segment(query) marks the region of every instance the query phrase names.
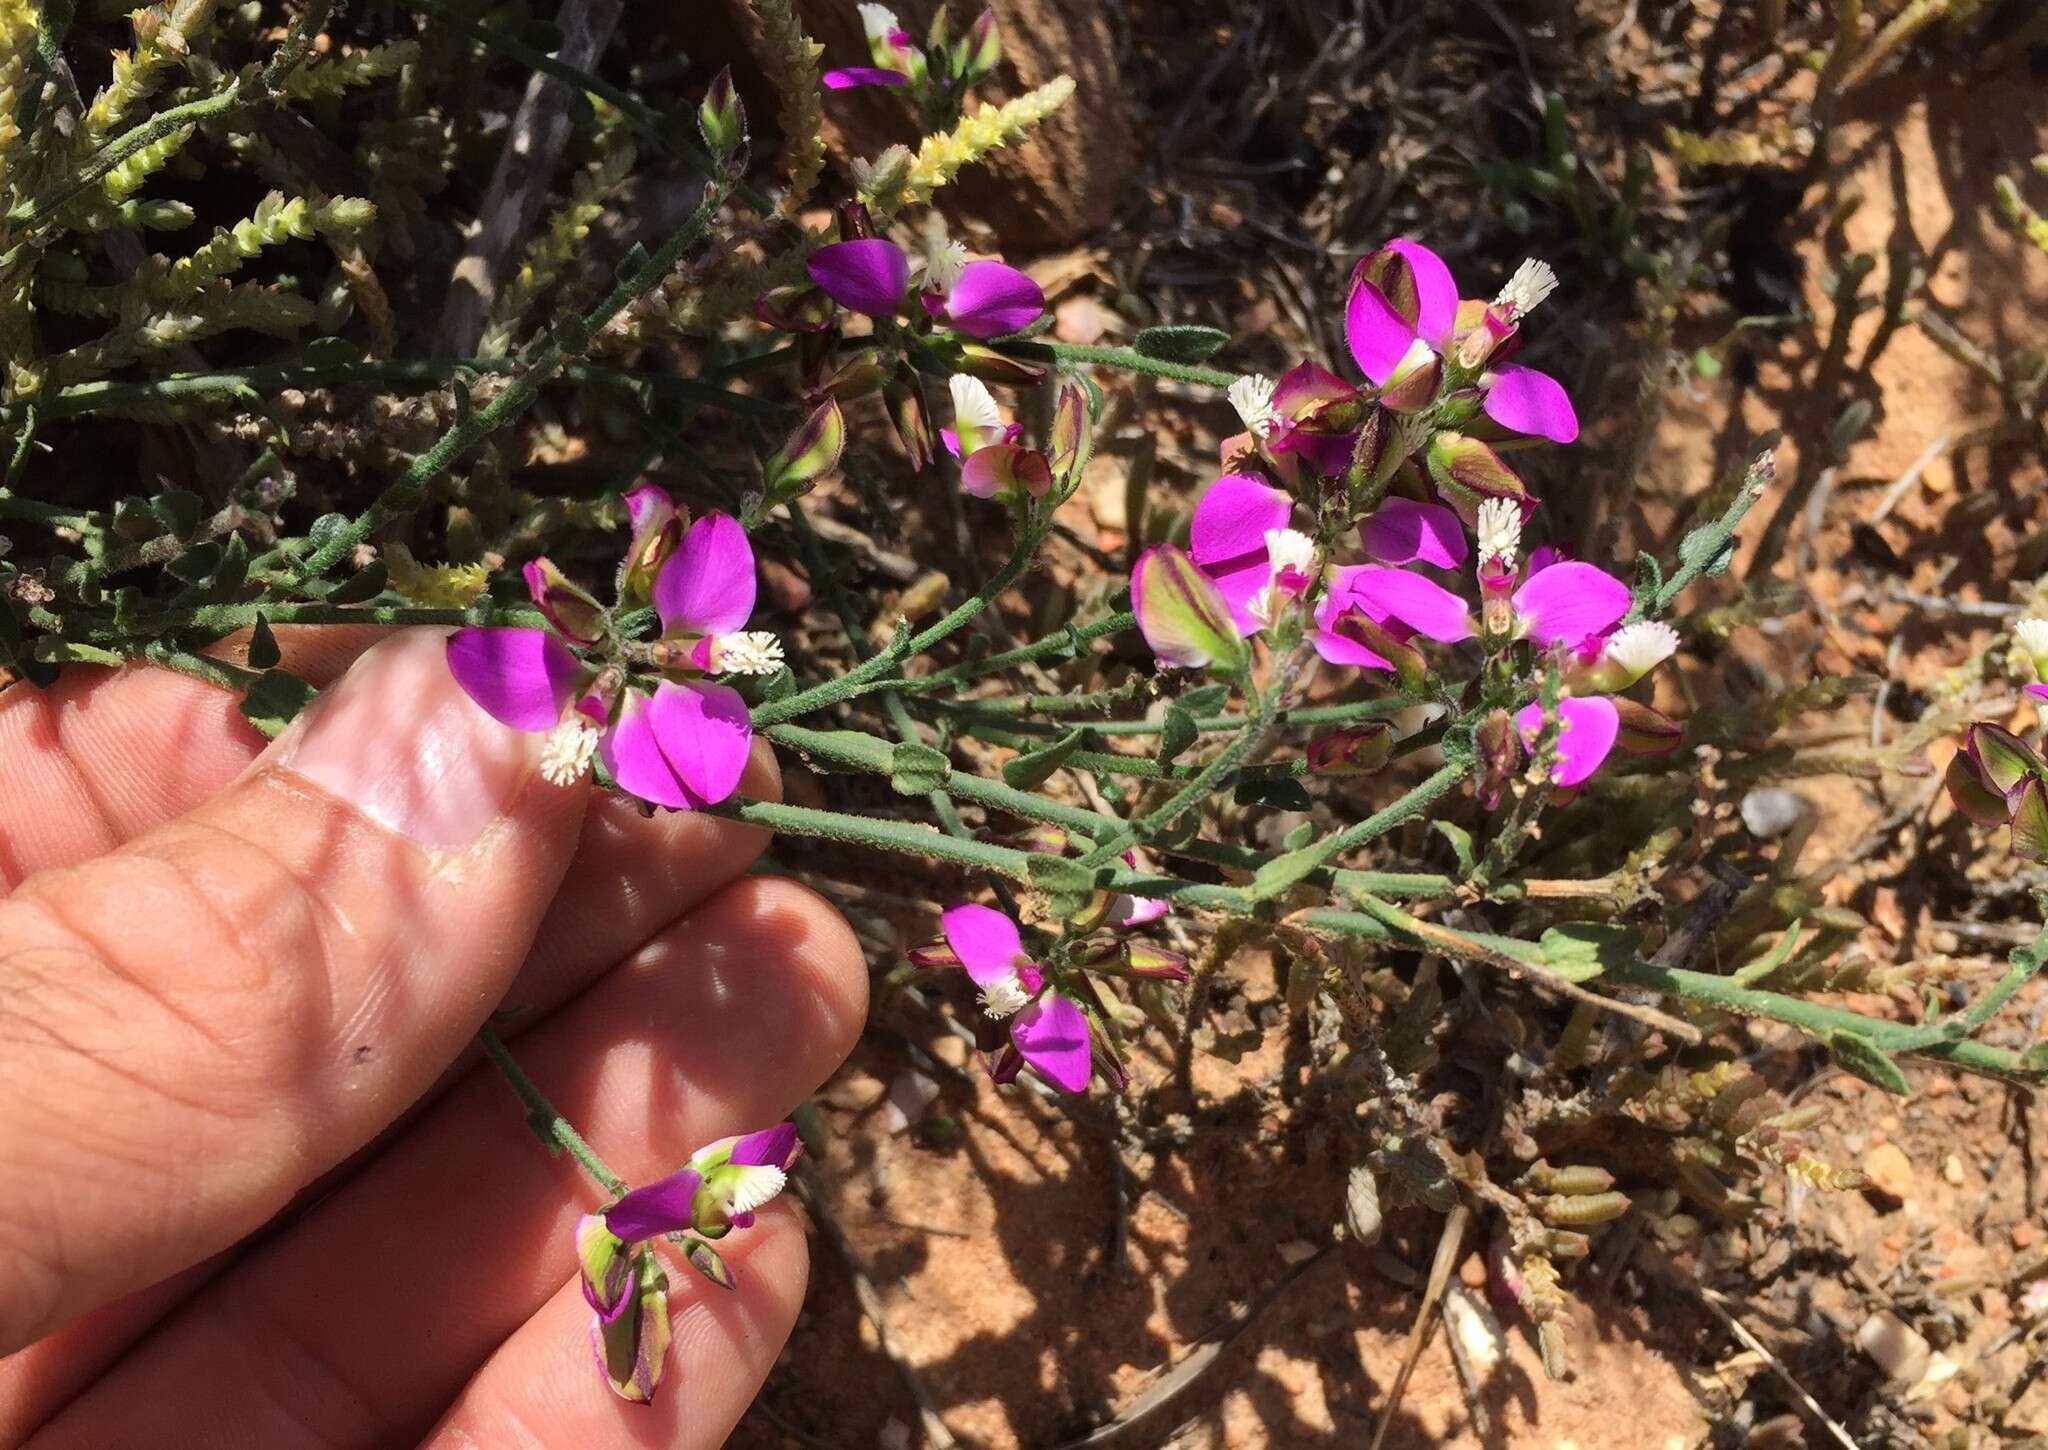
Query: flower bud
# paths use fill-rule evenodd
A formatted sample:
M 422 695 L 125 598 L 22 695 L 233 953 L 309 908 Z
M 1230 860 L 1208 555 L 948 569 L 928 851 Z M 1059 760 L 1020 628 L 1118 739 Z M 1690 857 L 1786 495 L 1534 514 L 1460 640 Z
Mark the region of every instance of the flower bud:
M 2012 849 L 2015 854 L 2036 862 L 2048 861 L 2048 783 L 2037 777 L 2028 780 L 2021 789 L 2011 814 Z
M 1520 762 L 1520 746 L 1513 720 L 1505 710 L 1497 708 L 1490 712 L 1475 731 L 1475 742 L 1481 773 L 1478 795 L 1483 806 L 1490 810 L 1496 807 L 1507 784 Z
M 623 1241 L 610 1231 L 601 1214 L 585 1214 L 579 1220 L 575 1237 L 584 1297 L 601 1319 L 607 1322 L 618 1317 L 627 1305 L 631 1268 L 630 1256 Z
M 2016 787 L 2029 777 L 2048 779 L 2048 766 L 2038 753 L 2017 736 L 2002 727 L 1986 722 L 1980 722 L 1969 727 L 1964 736 L 1964 748 L 1970 755 L 1990 788 L 2009 798 Z
M 1124 966 L 1134 975 L 1152 980 L 1184 982 L 1190 979 L 1190 970 L 1186 956 L 1139 938 L 1130 938 L 1123 943 Z
M 1327 733 L 1310 740 L 1306 748 L 1307 766 L 1310 773 L 1320 775 L 1359 775 L 1375 772 L 1384 767 L 1391 756 L 1394 739 L 1393 728 L 1382 720 Z
M 1616 696 L 1611 700 L 1619 717 L 1616 746 L 1633 755 L 1655 757 L 1667 755 L 1679 748 L 1683 739 L 1683 726 L 1659 711 L 1623 696 Z
M 912 947 L 905 952 L 906 960 L 913 966 L 925 969 L 961 968 L 962 962 L 945 938 L 940 937 Z
M 621 600 L 650 598 L 653 582 L 680 541 L 687 520 L 664 489 L 652 484 L 643 484 L 627 491 L 624 498 L 632 534 L 621 568 L 618 590 Z
M 934 456 L 934 441 L 921 386 L 914 375 L 901 370 L 883 383 L 883 394 L 894 430 L 914 470 L 921 470 L 930 464 Z
M 600 1316 L 593 1337 L 595 1350 L 613 1392 L 634 1403 L 650 1403 L 664 1369 L 671 1336 L 667 1303 L 668 1283 L 666 1275 L 652 1254 L 642 1249 L 633 1256 L 632 1282 L 622 1311 L 609 1320 Z
M 727 67 L 717 74 L 699 107 L 698 118 L 700 132 L 713 157 L 722 159 L 737 150 L 748 139 L 744 110 Z
M 1044 368 L 1003 354 L 979 343 L 967 342 L 960 346 L 957 370 L 983 381 L 1020 389 L 1036 386 L 1045 376 Z
M 990 8 L 984 10 L 972 24 L 960 45 L 957 69 L 963 84 L 970 84 L 990 73 L 1001 59 L 1001 41 L 994 10 Z
M 1460 433 L 1447 431 L 1434 435 L 1425 454 L 1428 470 L 1440 493 L 1451 503 L 1468 527 L 1476 527 L 1480 502 L 1488 498 L 1508 498 L 1523 504 L 1529 497 L 1523 483 L 1488 444 Z
M 1052 424 L 1048 462 L 1063 490 L 1071 490 L 1092 451 L 1092 426 L 1083 392 L 1077 387 L 1068 383 L 1060 389 Z
M 839 364 L 818 386 L 818 390 L 843 403 L 850 402 L 877 392 L 881 387 L 884 375 L 881 365 L 872 351 L 864 350 Z
M 604 611 L 594 597 L 571 581 L 547 558 L 541 556 L 524 565 L 523 574 L 533 601 L 557 634 L 577 644 L 590 645 L 597 643 L 604 634 Z
M 1144 552 L 1134 568 L 1131 589 L 1132 606 L 1140 630 L 1157 659 L 1164 665 L 1186 668 L 1213 666 L 1223 673 L 1240 673 L 1249 662 L 1249 651 L 1232 622 L 1227 603 L 1218 588 L 1185 552 L 1171 545 L 1158 545 Z
M 838 466 L 846 436 L 845 421 L 837 400 L 829 398 L 810 413 L 778 451 L 764 464 L 763 477 L 767 496 L 771 503 L 792 499 L 808 491 L 818 480 Z

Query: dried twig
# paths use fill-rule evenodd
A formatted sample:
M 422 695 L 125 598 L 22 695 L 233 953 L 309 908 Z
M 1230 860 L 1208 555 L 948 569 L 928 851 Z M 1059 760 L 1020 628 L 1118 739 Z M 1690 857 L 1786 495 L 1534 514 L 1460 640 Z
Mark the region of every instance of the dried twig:
M 1378 1422 L 1369 1450 L 1380 1450 L 1411 1375 L 1426 1343 L 1436 1310 L 1459 1254 L 1470 1215 L 1470 1208 L 1461 1200 L 1452 1209 L 1446 1219 L 1420 1305 L 1406 1344 L 1402 1363 Z

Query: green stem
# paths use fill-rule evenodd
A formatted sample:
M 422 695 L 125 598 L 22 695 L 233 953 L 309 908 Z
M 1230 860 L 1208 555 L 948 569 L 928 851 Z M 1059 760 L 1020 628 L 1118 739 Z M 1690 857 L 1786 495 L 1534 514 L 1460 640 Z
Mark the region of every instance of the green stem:
M 884 686 L 885 678 L 902 660 L 925 651 L 956 632 L 987 608 L 1027 567 L 1035 555 L 1043 533 L 1042 527 L 1028 527 L 1020 533 L 1017 544 L 1004 566 L 972 596 L 922 632 L 912 635 L 900 630 L 890 645 L 843 675 L 782 699 L 763 703 L 751 713 L 756 729 L 796 718 Z
M 1132 348 L 1042 342 L 1034 340 L 995 344 L 996 349 L 1008 355 L 1032 362 L 1058 361 L 1106 365 L 1127 371 L 1163 377 L 1187 383 L 1225 389 L 1236 381 L 1236 375 L 1191 365 L 1175 363 L 1151 357 Z
M 974 660 L 960 663 L 904 683 L 906 689 L 919 693 L 955 685 L 1019 664 L 1057 657 L 1072 657 L 1093 640 L 1136 627 L 1135 615 L 1127 609 L 1080 626 L 1069 625 L 1034 642 Z
M 476 1037 L 483 1051 L 503 1075 L 526 1108 L 530 1127 L 551 1152 L 566 1151 L 614 1198 L 624 1193 L 629 1185 L 615 1174 L 523 1071 L 491 1026 L 481 1028 Z
M 1280 726 L 1342 724 L 1395 713 L 1420 702 L 1407 696 L 1387 696 L 1346 704 L 1276 710 L 1275 723 Z M 932 699 L 920 703 L 976 722 L 985 717 L 1005 729 L 1038 734 L 1062 734 L 1069 726 L 1014 718 L 999 712 L 984 712 L 981 700 L 952 701 Z M 1161 733 L 1164 722 L 1153 720 L 1116 719 L 1086 722 L 1086 728 L 1097 734 L 1150 736 Z M 1222 714 L 1196 718 L 1195 725 L 1199 733 L 1219 733 L 1241 729 L 1254 718 L 1243 714 Z

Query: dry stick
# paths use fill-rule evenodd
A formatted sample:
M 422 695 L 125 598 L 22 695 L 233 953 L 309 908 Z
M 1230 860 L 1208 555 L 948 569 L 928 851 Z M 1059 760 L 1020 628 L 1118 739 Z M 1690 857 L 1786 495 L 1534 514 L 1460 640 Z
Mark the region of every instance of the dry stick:
M 549 181 L 570 137 L 572 88 L 538 71 L 531 78 L 509 128 L 471 238 L 453 270 L 439 328 L 440 355 L 465 358 L 474 352 L 503 275 L 519 244 L 533 226 L 546 199 Z M 620 20 L 624 0 L 563 0 L 554 20 L 563 42 L 556 58 L 581 70 L 594 70 Z
M 1564 996 L 1640 1022 L 1690 1045 L 1704 1040 L 1698 1028 L 1651 1006 L 1598 994 L 1521 959 L 1492 948 L 1462 932 L 1415 916 L 1358 892 L 1353 897 L 1362 910 L 1408 936 L 1425 943 L 1450 956 L 1483 962 L 1509 971 L 1556 990 Z
M 791 1178 L 791 1185 L 822 1233 L 834 1246 L 848 1269 L 861 1309 L 873 1326 L 881 1352 L 896 1366 L 917 1404 L 926 1439 L 938 1450 L 950 1450 L 959 1443 L 946 1426 L 915 1368 L 897 1349 L 881 1296 L 863 1269 L 851 1245 L 812 1180 L 808 1165 L 800 1165 Z
M 1435 1316 L 1435 1311 L 1455 1265 L 1470 1215 L 1469 1206 L 1461 1199 L 1447 1216 L 1417 1314 L 1408 1337 L 1401 1366 L 1379 1419 L 1369 1450 L 1380 1449 L 1423 1349 Z
M 1726 1296 L 1702 1283 L 1671 1261 L 1661 1248 L 1652 1245 L 1650 1258 L 1666 1282 L 1692 1289 L 1733 1335 L 1749 1349 L 1759 1355 L 1799 1400 L 1809 1413 L 1847 1450 L 1858 1450 L 1858 1446 L 1842 1425 L 1837 1422 L 1796 1379 L 1785 1364 L 1725 1306 L 1729 1302 Z
M 1936 436 L 1915 460 L 1886 491 L 1866 521 L 1873 526 L 1882 522 L 1921 478 L 1927 467 L 1950 449 L 1952 435 L 1945 431 Z

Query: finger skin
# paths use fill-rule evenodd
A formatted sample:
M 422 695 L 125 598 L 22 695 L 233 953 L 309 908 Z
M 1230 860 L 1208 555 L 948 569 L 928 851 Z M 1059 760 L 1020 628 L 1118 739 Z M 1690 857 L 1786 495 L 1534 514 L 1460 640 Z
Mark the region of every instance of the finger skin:
M 173 1318 L 30 1443 L 38 1450 L 86 1450 L 132 1442 L 151 1426 L 175 1422 L 194 1444 L 274 1450 L 403 1444 L 431 1427 L 473 1373 L 574 1275 L 573 1226 L 602 1197 L 567 1158 L 549 1158 L 526 1130 L 517 1100 L 488 1068 L 478 1070 L 385 1155 L 278 1241 L 254 1252 Z M 754 877 L 734 884 L 519 1043 L 517 1056 L 539 1086 L 627 1181 L 642 1183 L 669 1171 L 703 1142 L 777 1121 L 850 1051 L 865 1014 L 866 978 L 857 942 L 823 899 L 789 882 Z M 576 1365 L 609 1398 L 584 1338 L 570 1337 Z M 746 1230 L 725 1240 L 737 1251 Z
M 32 821 L 68 786 L 87 779 L 94 791 L 69 814 L 91 829 L 62 848 L 41 851 L 43 865 L 67 864 L 100 851 L 118 828 L 140 834 L 232 781 L 268 744 L 241 716 L 228 692 L 166 670 L 140 667 L 124 671 L 73 670 L 49 692 L 17 687 L 0 694 L 0 740 L 19 747 L 31 718 L 52 725 L 29 789 L 0 795 L 0 892 L 5 890 L 9 834 L 25 816 Z M 768 833 L 736 822 L 681 811 L 646 814 L 624 797 L 593 791 L 574 858 L 506 1001 L 524 1012 L 515 1027 L 527 1028 L 661 928 L 749 868 L 765 847 Z M 170 1287 L 153 1286 L 64 1331 L 0 1359 L 0 1444 L 8 1444 L 47 1418 L 205 1278 L 182 1272 Z M 316 682 L 331 682 L 388 629 L 320 626 L 279 628 L 284 666 Z M 780 799 L 780 778 L 771 748 L 759 741 L 740 789 L 751 798 Z M 98 813 L 97 803 L 130 777 L 179 784 L 127 811 Z M 18 751 L 0 750 L 0 777 L 23 758 Z
M 690 1271 L 670 1272 L 673 1339 L 666 1377 L 650 1405 L 628 1405 L 616 1398 L 596 1370 L 587 1347 L 591 1314 L 577 1282 L 566 1283 L 483 1367 L 421 1446 L 423 1450 L 718 1450 L 763 1383 L 800 1312 L 808 1267 L 805 1239 L 793 1211 L 779 1202 L 765 1211 L 730 1258 L 739 1282 L 731 1292 L 719 1290 Z
M 0 1208 L 0 1352 L 20 1347 L 74 1315 L 220 1251 L 262 1224 L 306 1184 L 370 1140 L 435 1081 L 511 983 L 572 854 L 585 798 L 537 777 L 538 739 L 491 722 L 448 679 L 441 640 L 416 631 L 384 642 L 235 785 L 184 816 L 84 865 L 36 874 L 0 904 Z M 362 778 L 346 788 L 332 762 L 337 749 Z M 460 848 L 442 845 L 460 827 L 476 831 Z M 380 729 L 361 727 L 369 706 Z
M 241 713 L 234 693 L 160 667 L 139 665 L 117 670 L 70 666 L 48 690 L 20 683 L 0 691 L 0 895 L 38 869 L 79 863 L 182 814 L 233 781 L 268 743 Z M 278 628 L 281 666 L 323 687 L 389 630 L 325 626 Z M 210 651 L 235 661 L 246 657 L 246 636 L 235 636 Z

